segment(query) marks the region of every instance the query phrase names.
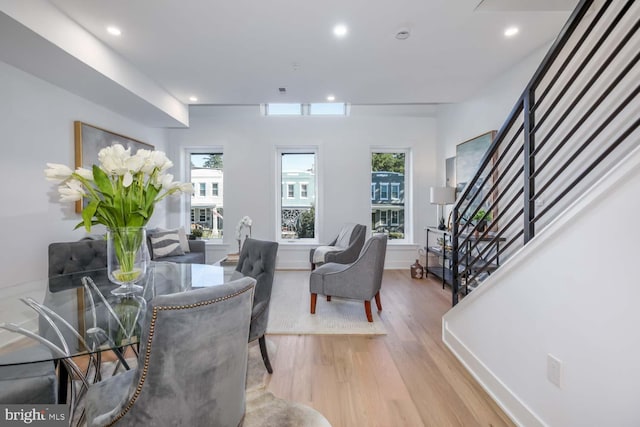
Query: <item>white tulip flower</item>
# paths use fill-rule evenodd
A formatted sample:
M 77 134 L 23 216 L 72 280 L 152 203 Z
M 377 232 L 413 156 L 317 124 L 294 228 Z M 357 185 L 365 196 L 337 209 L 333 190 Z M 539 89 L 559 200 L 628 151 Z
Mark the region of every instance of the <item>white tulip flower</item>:
M 77 180 L 70 180 L 58 187 L 58 191 L 60 195 L 60 200 L 64 202 L 73 202 L 81 200 L 86 194 L 84 190 L 81 182 Z
M 125 160 L 125 163 L 129 171 L 133 173 L 137 173 L 143 169 L 146 163 L 146 158 L 142 155 L 140 155 L 140 149 L 135 155 L 134 155 Z
M 133 176 L 131 172 L 127 171 L 124 175 L 122 184 L 124 188 L 128 188 L 133 182 Z
M 45 175 L 47 180 L 52 181 L 63 181 L 69 179 L 73 173 L 72 169 L 65 165 L 53 163 L 47 163 L 48 169 L 45 169 Z
M 75 173 L 81 177 L 89 181 L 93 181 L 94 179 L 92 170 L 80 167 L 76 169 Z
M 160 151 L 152 151 L 150 157 L 151 163 L 157 168 L 159 172 L 163 172 L 172 167 L 173 163 L 169 160 L 164 152 Z
M 188 194 L 192 194 L 194 191 L 194 189 L 192 183 L 180 183 L 179 187 L 178 187 L 180 192 Z
M 101 149 L 98 154 L 98 158 L 101 164 L 102 169 L 109 175 L 117 175 L 122 176 L 129 170 L 127 166 L 127 161 L 131 156 L 130 154 L 131 150 L 130 148 L 126 149 L 120 144 L 114 144 L 114 145 Z

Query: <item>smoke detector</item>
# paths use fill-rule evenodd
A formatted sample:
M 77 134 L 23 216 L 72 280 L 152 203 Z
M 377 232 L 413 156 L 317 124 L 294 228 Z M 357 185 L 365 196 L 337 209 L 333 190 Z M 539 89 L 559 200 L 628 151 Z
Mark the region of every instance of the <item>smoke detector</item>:
M 395 34 L 395 38 L 399 40 L 405 40 L 409 38 L 410 36 L 410 29 L 406 27 L 402 27 L 397 30 Z

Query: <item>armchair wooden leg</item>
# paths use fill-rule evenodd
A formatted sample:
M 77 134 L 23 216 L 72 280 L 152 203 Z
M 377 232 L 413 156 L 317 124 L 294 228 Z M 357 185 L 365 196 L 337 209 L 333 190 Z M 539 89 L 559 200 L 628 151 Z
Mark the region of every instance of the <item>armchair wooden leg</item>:
M 326 299 L 329 303 L 331 301 L 331 297 L 332 296 L 328 295 L 327 294 Z
M 316 293 L 311 293 L 311 301 L 310 310 L 311 314 L 315 314 L 316 309 L 317 295 Z
M 375 296 L 375 299 L 378 311 L 382 311 L 382 309 L 380 297 L 379 291 L 378 291 Z
M 266 344 L 265 336 L 264 335 L 259 338 L 259 345 L 264 364 L 266 369 L 269 374 L 272 374 L 273 372 L 272 366 L 271 366 L 267 351 Z
M 368 299 L 367 301 L 364 301 L 365 311 L 367 318 L 368 322 L 373 322 L 372 314 L 371 309 L 371 303 Z

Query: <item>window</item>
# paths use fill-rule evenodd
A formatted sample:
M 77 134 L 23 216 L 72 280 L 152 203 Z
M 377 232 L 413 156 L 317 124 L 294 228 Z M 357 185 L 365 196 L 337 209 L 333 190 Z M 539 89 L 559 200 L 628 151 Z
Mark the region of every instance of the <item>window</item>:
M 346 103 L 310 103 L 309 106 L 309 115 L 338 115 L 345 116 L 347 112 Z
M 394 200 L 398 200 L 400 197 L 400 184 L 398 183 L 391 183 L 391 199 Z
M 380 186 L 380 200 L 388 200 L 389 198 L 389 183 L 381 183 Z
M 390 224 L 393 225 L 399 225 L 399 212 L 394 210 L 395 211 L 391 211 L 391 217 Z
M 293 103 L 268 103 L 264 105 L 263 113 L 267 116 L 345 116 L 349 115 L 350 107 L 347 103 L 337 103 L 313 103 L 309 104 Z
M 390 240 L 406 241 L 408 236 L 406 228 L 409 224 L 408 219 L 408 200 L 406 200 L 408 180 L 408 166 L 409 150 L 381 150 L 372 152 L 371 161 L 371 208 L 372 232 L 383 232 L 388 234 Z M 380 187 L 379 192 L 375 191 L 376 186 Z
M 303 149 L 305 150 L 278 149 L 278 163 L 277 168 L 279 176 L 281 192 L 278 196 L 279 200 L 278 213 L 278 225 L 280 229 L 280 240 L 293 241 L 316 239 L 317 222 L 316 207 L 317 200 L 316 196 L 317 180 L 316 173 L 317 155 L 315 150 Z M 297 185 L 300 189 L 300 194 L 296 195 L 295 189 Z
M 223 200 L 224 190 L 223 155 L 221 151 L 187 150 L 188 168 L 189 175 L 188 180 L 197 184 L 197 196 L 190 199 L 188 222 L 192 228 L 200 228 L 203 232 L 203 238 L 210 239 L 222 239 L 223 233 Z M 211 188 L 210 195 L 207 194 L 207 187 Z
M 272 103 L 266 104 L 265 111 L 266 116 L 282 115 L 302 115 L 302 104 L 292 103 Z

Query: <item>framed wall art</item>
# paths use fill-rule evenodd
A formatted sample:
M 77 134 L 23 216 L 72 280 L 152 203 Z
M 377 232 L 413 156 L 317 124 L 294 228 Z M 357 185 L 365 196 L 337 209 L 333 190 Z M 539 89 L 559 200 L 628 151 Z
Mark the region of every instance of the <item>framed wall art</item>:
M 79 121 L 74 121 L 74 128 L 75 156 L 75 166 L 89 169 L 98 162 L 98 152 L 103 148 L 118 143 L 122 144 L 126 148 L 131 148 L 132 155 L 139 149 L 153 150 L 154 146 L 138 140 L 113 132 Z M 84 206 L 84 202 L 76 202 L 76 212 L 80 213 Z
M 461 143 L 456 146 L 455 176 L 456 184 L 456 200 L 460 197 L 467 185 L 476 174 L 481 163 L 496 135 L 496 131 L 491 131 Z M 474 186 L 482 191 L 488 191 L 492 183 L 486 183 L 484 179 L 479 179 Z M 473 212 L 477 207 L 484 195 L 480 194 L 473 202 L 472 206 L 466 212 Z M 491 198 L 487 202 L 487 206 L 492 202 Z M 495 176 L 491 176 L 491 181 L 495 180 Z

